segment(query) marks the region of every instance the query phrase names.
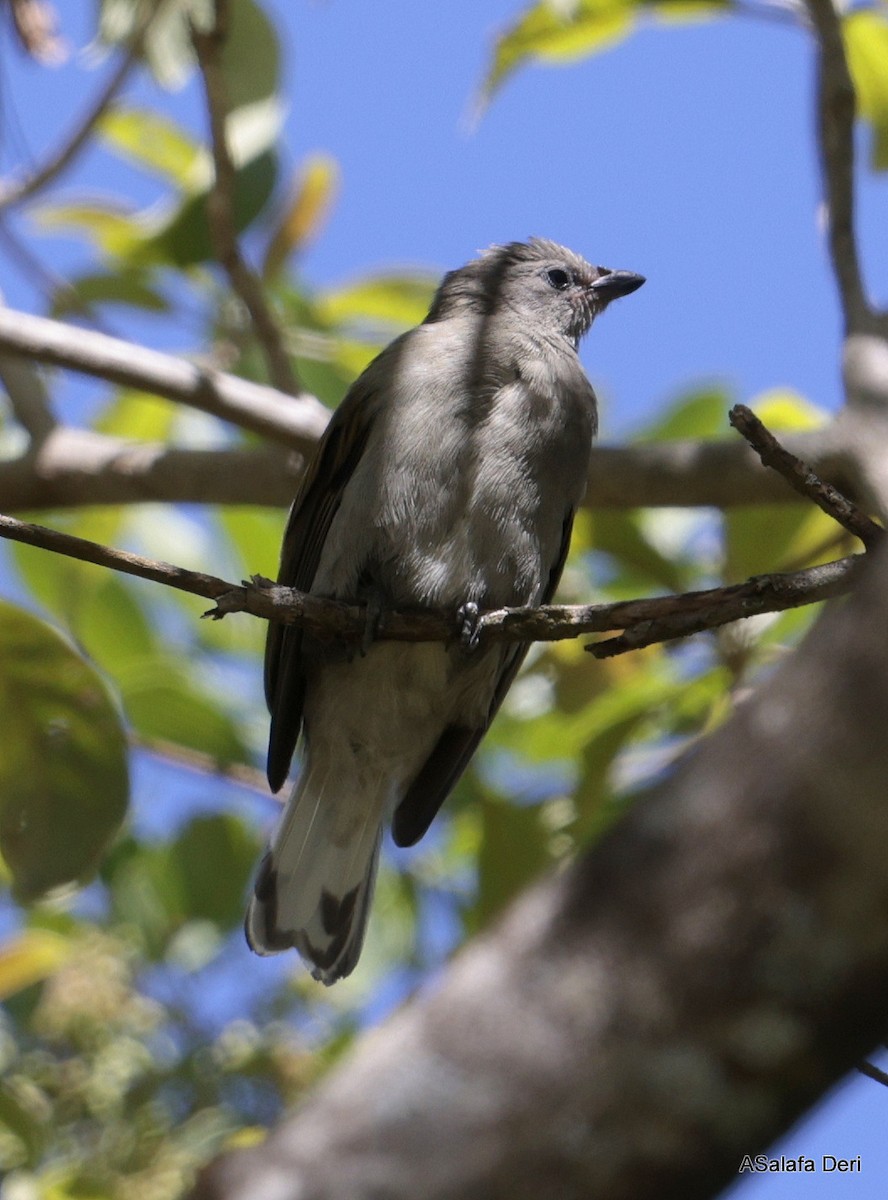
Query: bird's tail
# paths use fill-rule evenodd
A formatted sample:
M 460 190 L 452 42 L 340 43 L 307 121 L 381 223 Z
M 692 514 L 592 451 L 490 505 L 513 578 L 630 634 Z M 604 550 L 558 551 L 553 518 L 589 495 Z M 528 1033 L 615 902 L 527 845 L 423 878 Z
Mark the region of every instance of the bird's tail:
M 256 953 L 270 956 L 295 946 L 315 978 L 328 986 L 353 971 L 361 952 L 376 875 L 381 841 L 383 796 L 362 794 L 358 801 L 353 792 L 334 787 L 307 764 L 260 866 L 245 922 L 247 942 Z

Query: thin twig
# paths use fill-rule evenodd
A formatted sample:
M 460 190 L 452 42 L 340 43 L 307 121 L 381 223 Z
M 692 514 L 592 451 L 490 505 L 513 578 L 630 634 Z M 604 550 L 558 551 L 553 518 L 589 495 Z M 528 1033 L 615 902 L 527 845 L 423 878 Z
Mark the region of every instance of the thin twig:
M 0 306 L 0 350 L 85 373 L 189 405 L 292 448 L 304 455 L 311 453 L 330 416 L 327 409 L 314 397 L 304 392 L 295 401 L 280 391 L 102 334 Z
M 812 604 L 847 593 L 854 584 L 864 556 L 854 555 L 828 563 L 793 572 L 755 576 L 740 584 L 666 598 L 679 602 L 672 612 L 640 619 L 619 636 L 590 644 L 585 648 L 597 658 L 603 659 L 654 644 L 686 637 L 755 615 L 779 612 Z
M 858 1064 L 857 1069 L 860 1073 L 877 1082 L 884 1086 L 888 1086 L 888 1073 L 877 1067 L 868 1061 L 865 1061 Z
M 616 629 L 632 631 L 621 638 L 590 647 L 595 656 L 605 657 L 657 641 L 665 641 L 758 613 L 785 610 L 849 591 L 855 579 L 860 556 L 855 556 L 788 575 L 760 576 L 738 585 L 678 595 L 594 605 L 503 608 L 481 614 L 478 636 L 485 642 L 555 641 Z M 365 608 L 303 593 L 258 577 L 238 586 L 217 577 L 135 555 L 6 516 L 0 516 L 0 536 L 169 586 L 214 601 L 216 606 L 203 615 L 217 619 L 234 612 L 246 612 L 264 619 L 298 624 L 318 637 L 359 644 L 366 630 Z M 456 614 L 431 610 L 383 613 L 377 633 L 380 640 L 452 642 L 459 634 Z
M 764 464 L 779 473 L 792 488 L 816 504 L 824 512 L 861 541 L 868 550 L 872 548 L 885 537 L 885 530 L 831 485 L 822 481 L 809 465 L 785 449 L 746 405 L 736 405 L 730 410 L 729 421 L 757 452 Z
M 278 390 L 293 395 L 299 394 L 300 387 L 286 351 L 281 331 L 266 301 L 260 280 L 244 259 L 237 239 L 234 209 L 236 170 L 228 145 L 226 131 L 228 112 L 227 86 L 219 57 L 228 32 L 228 0 L 215 0 L 215 25 L 209 33 L 192 27 L 192 39 L 203 79 L 210 126 L 215 175 L 214 185 L 207 199 L 207 217 L 217 259 L 227 273 L 233 289 L 248 311 L 255 333 L 264 353 L 271 381 Z
M 141 18 L 113 71 L 77 124 L 45 162 L 20 181 L 0 181 L 0 209 L 10 208 L 32 198 L 54 181 L 75 159 L 88 143 L 97 125 L 125 83 L 139 56 L 146 32 L 159 6 L 154 0 L 148 0 Z
M 210 775 L 231 781 L 258 793 L 270 800 L 276 799 L 270 791 L 265 772 L 243 763 L 221 762 L 210 754 L 160 738 L 149 738 L 131 730 L 127 738 L 133 747 L 205 775 Z
M 863 289 L 854 227 L 854 125 L 856 105 L 855 90 L 846 59 L 840 19 L 832 0 L 806 0 L 819 45 L 817 93 L 818 119 L 818 137 L 828 222 L 829 248 L 845 319 L 846 333 L 861 332 L 870 326 L 872 315 Z

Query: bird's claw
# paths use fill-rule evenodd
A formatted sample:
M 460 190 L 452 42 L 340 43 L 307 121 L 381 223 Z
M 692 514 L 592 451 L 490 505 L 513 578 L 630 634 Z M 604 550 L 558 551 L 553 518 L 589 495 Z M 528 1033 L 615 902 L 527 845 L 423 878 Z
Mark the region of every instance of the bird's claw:
M 457 622 L 459 629 L 461 647 L 467 654 L 476 650 L 480 642 L 481 619 L 479 606 L 475 602 L 469 601 L 459 607 L 457 611 Z

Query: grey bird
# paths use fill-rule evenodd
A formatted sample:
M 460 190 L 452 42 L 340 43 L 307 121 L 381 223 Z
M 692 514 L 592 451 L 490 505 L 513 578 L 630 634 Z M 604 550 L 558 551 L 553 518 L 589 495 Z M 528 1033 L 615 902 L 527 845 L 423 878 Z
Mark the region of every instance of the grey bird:
M 423 323 L 392 342 L 359 377 L 330 421 L 289 515 L 278 581 L 324 597 L 367 603 L 370 610 L 427 606 L 461 613 L 470 643 L 473 613 L 496 606 L 545 604 L 552 598 L 566 558 L 575 510 L 583 498 L 597 419 L 596 397 L 577 356 L 578 341 L 609 302 L 641 287 L 643 276 L 596 266 L 554 242 L 537 238 L 495 247 L 444 277 Z M 300 731 L 305 747 L 298 780 L 260 867 L 246 920 L 247 941 L 261 955 L 296 948 L 317 980 L 329 985 L 354 970 L 364 938 L 385 822 L 391 820 L 395 844 L 409 847 L 421 838 L 473 755 L 515 676 L 528 646 L 372 642 L 361 657 L 333 651 L 290 625 L 269 626 L 264 682 L 271 718 L 267 776 L 275 792 L 285 783 Z

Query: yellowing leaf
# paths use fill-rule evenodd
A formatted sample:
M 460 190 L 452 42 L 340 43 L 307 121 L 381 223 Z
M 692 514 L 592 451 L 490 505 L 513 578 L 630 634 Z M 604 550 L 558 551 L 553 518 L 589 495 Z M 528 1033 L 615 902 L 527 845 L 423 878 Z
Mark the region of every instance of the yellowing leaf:
M 760 394 L 750 404 L 758 417 L 770 428 L 785 431 L 802 431 L 814 429 L 825 424 L 829 418 L 829 414 L 798 393 L 788 388 L 774 388 Z
M 482 87 L 482 100 L 488 99 L 508 75 L 529 61 L 539 61 L 549 64 L 568 64 L 612 46 L 630 34 L 646 10 L 666 21 L 704 20 L 719 14 L 728 7 L 724 0 L 683 0 L 646 3 L 635 0 L 576 0 L 568 4 L 563 0 L 540 0 L 524 12 L 497 40 L 492 63 Z
M 338 163 L 331 155 L 319 152 L 307 157 L 301 167 L 295 183 L 292 200 L 274 231 L 267 250 L 263 266 L 263 273 L 266 277 L 275 274 L 283 265 L 289 255 L 302 247 L 318 233 L 330 214 L 339 189 L 340 175 Z
M 0 945 L 0 1000 L 5 1000 L 20 991 L 49 977 L 72 953 L 71 943 L 59 934 L 46 930 L 32 928 Z
M 319 315 L 326 321 L 332 324 L 375 322 L 407 327 L 421 322 L 428 311 L 437 281 L 431 275 L 413 274 L 382 274 L 371 276 L 326 292 L 318 300 L 316 306 Z
M 873 131 L 871 166 L 874 171 L 888 170 L 888 23 L 884 15 L 869 10 L 851 13 L 843 19 L 842 28 L 848 62 L 856 90 L 860 115 L 871 124 Z
M 156 112 L 135 107 L 118 107 L 105 113 L 97 127 L 100 136 L 122 154 L 174 183 L 179 189 L 188 190 L 200 183 L 208 184 L 210 177 L 208 157 L 203 149 L 177 124 Z M 195 172 L 200 172 L 204 177 L 197 180 Z

